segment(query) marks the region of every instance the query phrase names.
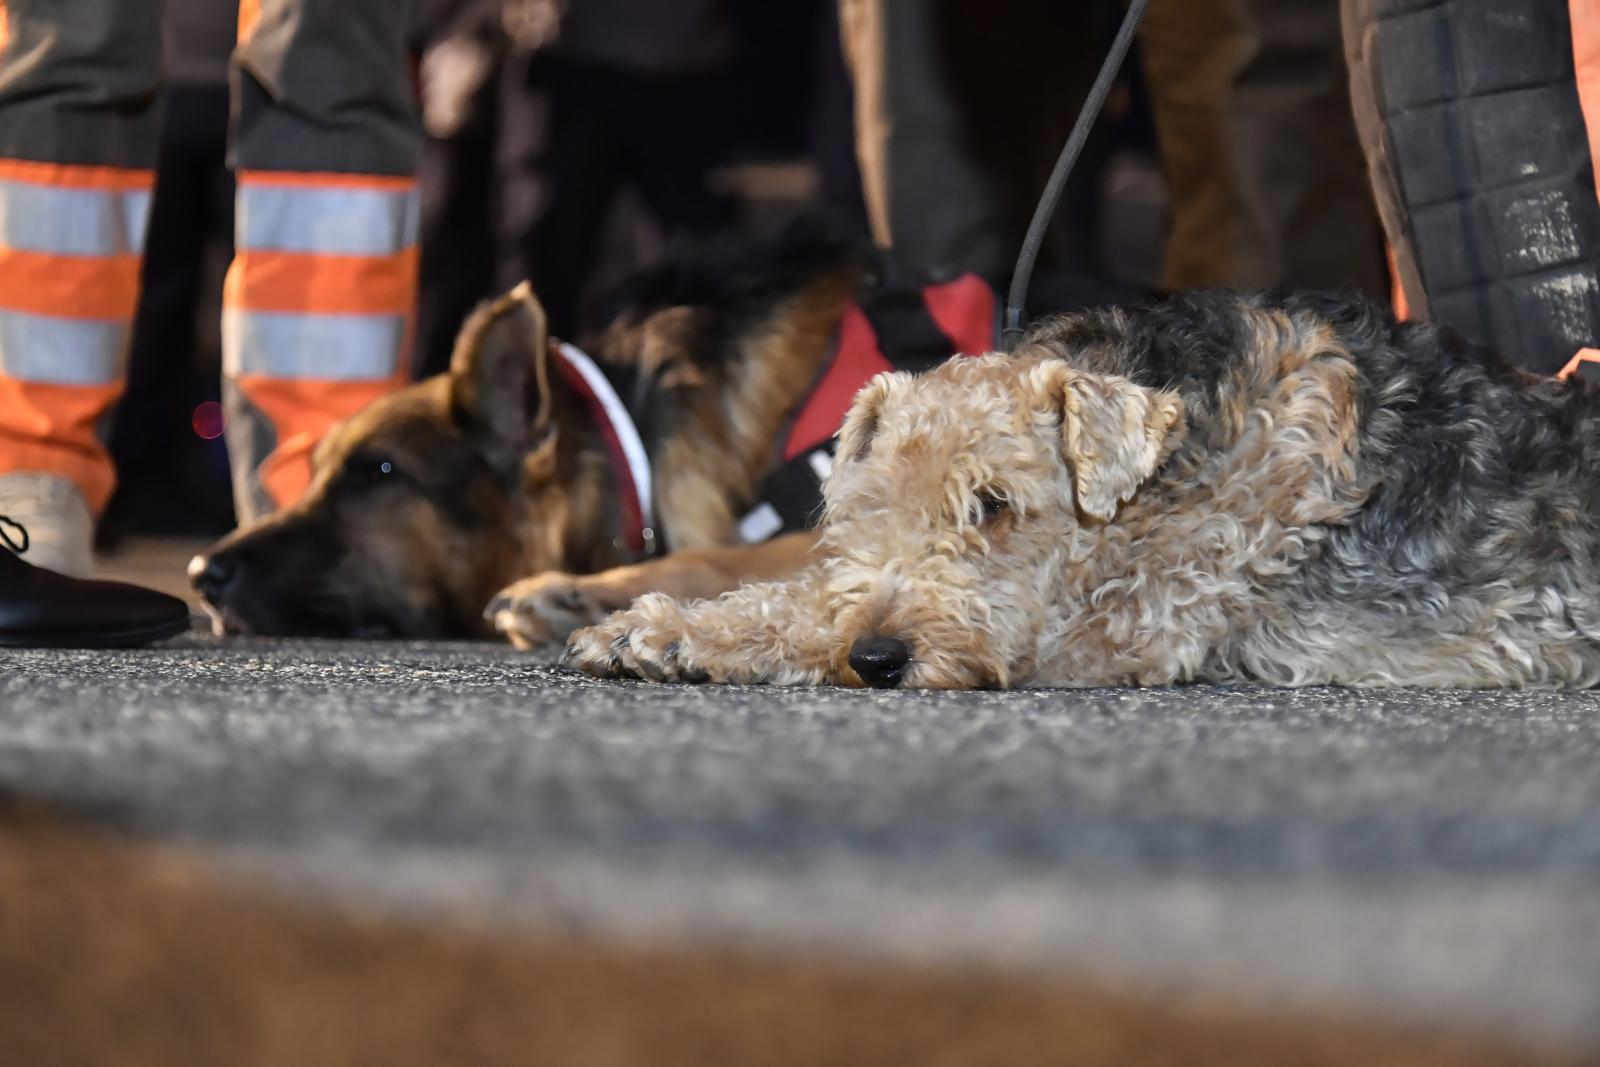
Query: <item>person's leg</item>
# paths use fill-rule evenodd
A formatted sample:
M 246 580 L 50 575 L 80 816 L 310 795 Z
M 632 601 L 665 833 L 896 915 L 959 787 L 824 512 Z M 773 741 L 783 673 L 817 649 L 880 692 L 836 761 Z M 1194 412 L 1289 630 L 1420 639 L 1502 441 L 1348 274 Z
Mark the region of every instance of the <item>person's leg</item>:
M 1189 3 L 1155 3 L 1148 8 L 1140 37 L 1156 118 L 1162 159 L 1172 193 L 1172 216 L 1164 284 L 1171 289 L 1210 287 L 1258 288 L 1282 284 L 1315 287 L 1353 286 L 1380 297 L 1386 292 L 1381 244 L 1350 108 L 1340 43 L 1338 7 L 1323 0 L 1193 0 Z
M 229 102 L 226 85 L 173 84 L 165 90 L 157 187 L 150 212 L 138 311 L 133 326 L 126 385 L 107 442 L 118 471 L 118 489 L 97 528 L 97 544 L 103 552 L 133 527 L 156 533 L 192 531 L 192 524 L 226 522 L 227 504 L 210 493 L 200 507 L 194 503 L 195 479 L 179 469 L 196 446 L 191 412 L 205 396 L 197 395 L 193 382 L 197 355 L 208 355 L 195 328 L 217 242 L 228 239 L 232 218 L 231 177 L 225 163 Z
M 471 118 L 447 137 L 430 138 L 421 161 L 424 193 L 421 211 L 421 251 L 417 375 L 428 376 L 446 371 L 462 324 L 478 303 L 492 295 L 496 285 L 496 224 L 498 200 L 496 185 L 496 135 L 499 118 L 500 77 L 498 70 L 474 96 Z
M 530 167 L 537 180 L 539 201 L 522 245 L 523 268 L 547 311 L 551 333 L 560 337 L 576 337 L 582 321 L 582 304 L 596 261 L 603 230 L 619 188 L 622 163 L 621 130 L 625 100 L 616 83 L 619 76 L 604 68 L 552 57 L 537 59 L 530 72 L 530 89 L 547 95 L 549 121 L 546 138 Z
M 310 480 L 309 452 L 328 429 L 408 379 L 416 300 L 418 201 L 416 176 L 422 140 L 407 50 L 421 0 L 248 0 L 241 8 L 241 42 L 235 56 L 234 160 L 238 179 L 235 257 L 225 291 L 224 332 L 228 433 L 239 516 L 244 523 L 296 500 Z
M 29 527 L 29 561 L 72 574 L 90 569 L 91 515 L 104 507 L 114 487 L 115 473 L 98 431 L 122 389 L 129 332 L 138 297 L 140 258 L 154 177 L 161 47 L 158 0 L 6 0 L 0 7 L 0 405 L 0 512 Z
M 938 37 L 942 5 L 904 0 L 840 0 L 841 32 L 854 83 L 857 150 L 873 237 L 910 264 L 951 264 L 1002 277 L 1015 255 L 1003 187 L 973 155 L 964 124 L 965 115 L 944 70 Z
M 1445 324 L 1536 374 L 1560 373 L 1574 353 L 1600 341 L 1600 204 L 1597 200 L 1585 79 L 1593 26 L 1585 4 L 1548 0 L 1509 7 L 1466 0 L 1445 0 L 1422 7 L 1362 0 L 1345 0 L 1343 10 L 1351 83 L 1375 195 L 1380 202 L 1409 311 L 1414 318 Z
M 817 95 L 810 128 L 810 149 L 819 173 L 818 197 L 822 207 L 862 234 L 870 232 L 860 163 L 856 155 L 855 117 L 855 92 L 844 55 L 837 4 L 823 4 L 824 16 L 820 19 L 815 82 Z
M 994 0 L 978 5 L 901 0 L 839 0 L 841 31 L 854 85 L 857 149 L 873 236 L 906 263 L 959 266 L 1001 280 L 1009 275 L 1039 196 L 1103 57 L 1109 0 L 1063 4 L 1049 0 Z M 1040 259 L 1045 267 L 1060 262 L 1065 248 L 1059 219 Z M 1095 151 L 1088 152 L 1075 172 L 1076 183 L 1094 182 Z
M 630 92 L 636 96 L 637 108 L 629 125 L 633 133 L 629 147 L 631 168 L 643 199 L 669 242 L 681 238 L 703 238 L 734 225 L 735 205 L 732 196 L 713 189 L 709 181 L 714 170 L 727 161 L 731 116 L 726 105 L 728 84 L 723 74 L 631 78 Z
M 838 0 L 837 5 L 842 51 L 852 84 L 853 124 L 858 167 L 861 175 L 863 200 L 872 237 L 880 244 L 888 246 L 891 235 L 888 174 L 889 107 L 886 74 L 884 0 Z

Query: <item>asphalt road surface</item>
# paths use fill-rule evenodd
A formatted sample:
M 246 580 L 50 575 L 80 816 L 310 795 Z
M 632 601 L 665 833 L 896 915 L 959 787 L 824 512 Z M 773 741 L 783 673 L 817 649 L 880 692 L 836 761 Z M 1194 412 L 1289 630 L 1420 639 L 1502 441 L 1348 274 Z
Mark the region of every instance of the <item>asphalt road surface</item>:
M 1155 991 L 1219 990 L 1254 1003 L 1337 1010 L 1600 1045 L 1600 697 L 1587 694 L 1304 690 L 1238 688 L 954 694 L 672 687 L 588 681 L 494 646 L 219 641 L 198 636 L 149 651 L 0 653 L 0 789 L 83 811 L 141 835 L 195 845 L 241 873 L 311 899 L 339 893 L 415 915 L 588 933 L 633 942 L 696 942 L 1068 972 Z

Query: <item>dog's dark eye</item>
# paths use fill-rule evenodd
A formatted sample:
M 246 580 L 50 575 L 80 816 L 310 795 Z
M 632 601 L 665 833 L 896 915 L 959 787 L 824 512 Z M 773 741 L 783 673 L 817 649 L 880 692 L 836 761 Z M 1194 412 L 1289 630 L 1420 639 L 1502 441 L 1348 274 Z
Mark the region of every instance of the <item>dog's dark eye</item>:
M 365 473 L 368 479 L 374 482 L 381 482 L 395 475 L 397 468 L 392 459 L 386 456 L 372 456 L 365 463 Z
M 399 477 L 398 465 L 387 455 L 356 456 L 347 466 L 344 473 L 345 484 L 352 489 L 361 490 L 378 486 Z
M 1004 513 L 1009 507 L 1008 501 L 1003 497 L 993 492 L 986 491 L 978 494 L 978 500 L 984 522 L 990 520 Z

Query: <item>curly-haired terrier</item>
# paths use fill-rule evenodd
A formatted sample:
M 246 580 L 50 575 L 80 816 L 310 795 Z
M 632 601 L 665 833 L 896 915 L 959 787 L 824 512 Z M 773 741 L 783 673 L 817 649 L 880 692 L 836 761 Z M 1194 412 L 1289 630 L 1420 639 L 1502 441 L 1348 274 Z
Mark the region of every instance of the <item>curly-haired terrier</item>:
M 1591 686 L 1600 674 L 1600 392 L 1525 374 L 1443 329 L 1397 322 L 1359 297 L 1304 295 L 1186 295 L 1146 310 L 1093 312 L 1044 322 L 1015 355 L 953 360 L 923 377 L 883 374 L 860 393 L 842 430 L 819 543 L 807 565 L 786 580 L 747 585 L 715 599 L 681 603 L 656 593 L 572 637 L 566 661 L 595 674 L 669 680 L 934 687 L 1067 686 L 1249 680 L 1284 685 Z

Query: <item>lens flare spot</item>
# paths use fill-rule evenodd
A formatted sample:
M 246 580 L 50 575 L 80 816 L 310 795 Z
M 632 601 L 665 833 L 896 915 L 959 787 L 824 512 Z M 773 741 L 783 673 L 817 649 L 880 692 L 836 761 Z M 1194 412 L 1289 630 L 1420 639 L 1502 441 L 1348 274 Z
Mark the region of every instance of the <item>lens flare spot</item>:
M 215 401 L 207 401 L 198 405 L 193 412 L 191 423 L 196 435 L 205 440 L 215 440 L 223 435 L 225 422 L 224 412 L 221 404 Z

